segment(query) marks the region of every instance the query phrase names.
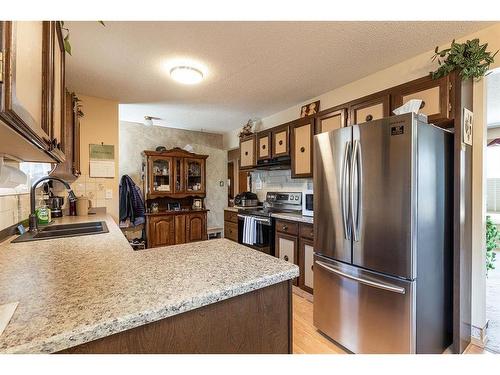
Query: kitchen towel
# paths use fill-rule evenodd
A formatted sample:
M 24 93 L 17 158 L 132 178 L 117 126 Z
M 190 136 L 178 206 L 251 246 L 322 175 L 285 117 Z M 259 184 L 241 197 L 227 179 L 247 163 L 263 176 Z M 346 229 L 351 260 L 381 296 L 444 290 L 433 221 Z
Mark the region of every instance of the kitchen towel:
M 245 216 L 244 219 L 243 235 L 243 239 L 242 240 L 243 244 L 251 245 L 255 245 L 256 235 L 256 221 L 254 217 L 249 216 Z

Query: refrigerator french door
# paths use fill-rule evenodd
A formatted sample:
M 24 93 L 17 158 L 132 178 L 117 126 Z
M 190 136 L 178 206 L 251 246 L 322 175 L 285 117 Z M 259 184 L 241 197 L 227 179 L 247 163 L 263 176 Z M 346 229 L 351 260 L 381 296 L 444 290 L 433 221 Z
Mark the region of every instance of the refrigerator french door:
M 314 228 L 315 232 L 314 295 L 314 323 L 316 327 L 351 351 L 358 353 L 413 353 L 418 351 L 433 352 L 444 345 L 444 338 L 420 333 L 420 346 L 417 345 L 417 323 L 421 321 L 440 332 L 446 330 L 436 322 L 444 312 L 449 297 L 446 293 L 448 249 L 451 252 L 446 214 L 451 195 L 445 185 L 451 163 L 447 155 L 451 137 L 433 126 L 419 122 L 413 114 L 407 114 L 383 119 L 314 136 Z M 420 242 L 427 247 L 420 252 L 421 261 L 417 262 L 418 233 L 424 237 Z M 427 292 L 418 294 L 419 286 L 430 288 Z M 418 296 L 423 300 L 417 315 Z M 424 196 L 417 201 L 418 191 Z M 417 263 L 421 269 L 417 275 Z

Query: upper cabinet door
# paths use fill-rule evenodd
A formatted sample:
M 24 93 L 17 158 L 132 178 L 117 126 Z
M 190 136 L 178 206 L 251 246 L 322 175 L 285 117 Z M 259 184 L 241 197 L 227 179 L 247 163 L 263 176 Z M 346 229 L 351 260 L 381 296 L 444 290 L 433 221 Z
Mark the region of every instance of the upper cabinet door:
M 361 99 L 357 101 L 350 106 L 350 116 L 349 125 L 359 124 L 376 120 L 390 115 L 390 94 L 374 97 L 370 96 Z
M 329 112 L 321 112 L 316 119 L 316 134 L 321 134 L 319 133 L 327 132 L 338 129 L 347 125 L 347 108 L 341 108 L 343 109 L 333 110 Z
M 263 133 L 259 133 L 257 136 L 257 160 L 263 160 L 271 158 L 271 134 L 270 132 L 267 132 Z
M 272 157 L 287 156 L 290 154 L 289 147 L 289 126 L 286 126 L 278 128 L 272 132 Z
M 1 89 L 1 108 L 0 117 L 34 144 L 43 149 L 48 149 L 51 138 L 50 97 L 50 35 L 51 23 L 39 21 L 2 21 L 1 26 L 1 40 L 3 44 L 0 51 L 3 55 L 4 67 Z
M 185 187 L 186 192 L 191 193 L 205 193 L 205 159 L 190 158 L 186 158 L 184 165 L 184 170 L 186 178 Z
M 310 119 L 306 121 L 300 120 L 296 125 L 292 126 L 291 146 L 292 150 L 292 157 L 291 174 L 292 178 L 297 178 L 312 177 L 313 173 L 313 149 L 312 139 L 314 131 L 313 130 L 314 119 Z
M 252 168 L 255 164 L 255 135 L 241 139 L 240 140 L 240 168 L 243 169 L 248 168 Z
M 65 139 L 65 63 L 65 54 L 64 45 L 61 27 L 59 22 L 51 22 L 51 29 L 52 55 L 51 53 L 52 60 L 50 72 L 51 76 L 51 109 L 52 127 L 51 151 L 59 155 L 59 159 L 63 159 L 67 150 L 67 143 Z
M 149 180 L 150 185 L 148 188 L 149 194 L 152 196 L 160 196 L 165 194 L 172 193 L 173 189 L 172 184 L 172 157 L 153 157 L 148 160 L 149 162 L 149 176 L 152 176 Z
M 413 99 L 418 99 L 422 100 L 419 112 L 428 116 L 428 123 L 441 123 L 453 119 L 453 113 L 450 98 L 451 84 L 448 76 L 434 80 L 429 76 L 408 84 L 406 84 L 397 89 L 394 98 L 393 109 L 398 107 Z

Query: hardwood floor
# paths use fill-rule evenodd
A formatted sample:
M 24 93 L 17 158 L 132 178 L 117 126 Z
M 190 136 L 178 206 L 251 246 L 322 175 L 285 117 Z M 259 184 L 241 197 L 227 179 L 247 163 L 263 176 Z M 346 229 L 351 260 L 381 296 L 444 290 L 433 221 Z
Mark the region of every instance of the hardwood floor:
M 312 303 L 313 297 L 309 294 L 296 287 L 293 287 L 293 354 L 348 354 L 345 350 L 317 331 L 313 324 L 313 305 Z M 487 350 L 471 344 L 463 354 L 495 354 Z
M 316 330 L 313 324 L 313 305 L 307 293 L 303 292 L 299 289 L 294 287 L 293 298 L 293 354 L 346 354 L 347 352 Z

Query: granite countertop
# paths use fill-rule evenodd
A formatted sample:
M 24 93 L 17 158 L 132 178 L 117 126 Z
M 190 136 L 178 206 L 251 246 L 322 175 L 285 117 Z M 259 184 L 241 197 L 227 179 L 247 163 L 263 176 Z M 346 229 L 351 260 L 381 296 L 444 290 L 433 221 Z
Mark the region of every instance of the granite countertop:
M 137 251 L 133 251 L 124 236 L 109 215 L 94 215 L 86 217 L 65 217 L 57 223 L 66 223 L 105 220 L 110 233 L 87 236 L 10 244 L 13 237 L 0 244 L 0 303 L 19 302 L 17 309 L 0 338 L 0 353 L 52 353 L 229 298 L 297 277 L 299 273 L 297 266 L 226 239 L 220 239 Z
M 313 217 L 309 216 L 305 216 L 300 214 L 286 213 L 273 213 L 271 216 L 275 218 L 286 220 L 295 221 L 305 223 L 313 224 Z

